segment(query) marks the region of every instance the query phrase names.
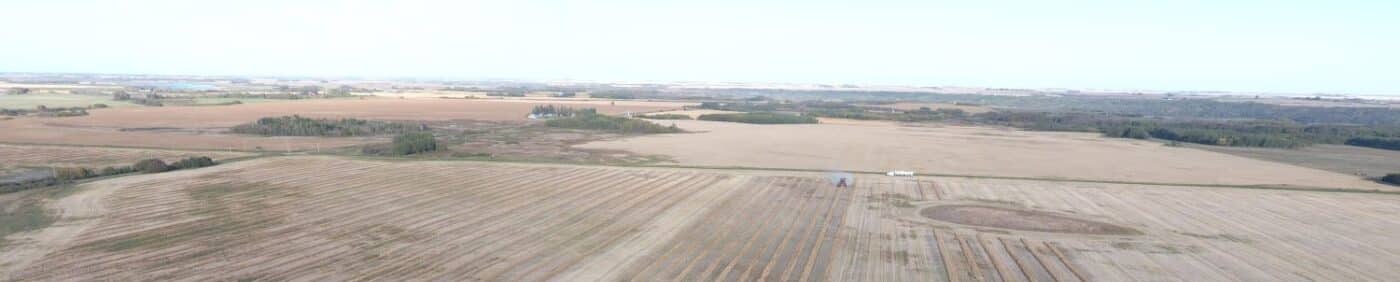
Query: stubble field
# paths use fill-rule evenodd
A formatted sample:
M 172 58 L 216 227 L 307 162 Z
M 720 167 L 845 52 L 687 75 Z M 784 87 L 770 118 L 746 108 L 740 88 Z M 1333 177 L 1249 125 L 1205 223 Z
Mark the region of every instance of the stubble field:
M 7 278 L 20 280 L 285 279 L 310 280 L 633 280 L 965 281 L 1288 280 L 1383 280 L 1400 274 L 1400 245 L 1388 237 L 1400 230 L 1400 221 L 1383 216 L 1400 212 L 1400 195 L 951 178 L 902 178 L 856 175 L 851 188 L 835 188 L 826 175 L 794 172 L 666 169 L 445 162 L 380 162 L 321 157 L 286 157 L 261 159 L 175 173 L 136 176 L 91 183 L 53 208 L 63 211 L 58 230 L 25 235 L 29 247 L 0 266 Z M 1038 220 L 945 221 L 928 218 L 951 207 L 964 218 L 1020 216 Z M 1085 226 L 1113 226 L 1127 231 L 1102 232 Z M 1055 224 L 1026 225 L 1049 217 Z
M 1090 133 L 1036 132 L 1001 128 L 939 125 L 912 126 L 885 122 L 823 119 L 821 124 L 791 125 L 764 125 L 688 120 L 667 121 L 694 133 L 655 135 L 587 143 L 577 147 L 592 149 L 626 150 L 642 154 L 670 156 L 680 165 L 874 171 L 906 170 L 927 173 L 1006 177 L 1219 185 L 1252 185 L 1373 190 L 1395 190 L 1358 176 L 1189 148 L 1169 147 L 1157 142 L 1106 138 Z

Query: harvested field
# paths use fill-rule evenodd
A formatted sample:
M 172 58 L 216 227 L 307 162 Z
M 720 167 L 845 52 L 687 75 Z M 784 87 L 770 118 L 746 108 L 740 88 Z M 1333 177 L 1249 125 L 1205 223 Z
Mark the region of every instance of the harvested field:
M 0 145 L 0 168 L 13 167 L 43 166 L 100 168 L 108 166 L 130 165 L 140 160 L 155 158 L 169 161 L 198 156 L 205 156 L 218 160 L 253 155 L 249 153 L 210 151 L 186 151 L 112 148 L 56 146 L 6 145 Z
M 1389 236 L 1400 231 L 1400 222 L 1384 215 L 1400 213 L 1400 195 L 976 179 L 857 176 L 851 189 L 836 189 L 820 174 L 757 171 L 695 170 L 444 162 L 377 162 L 318 157 L 287 157 L 253 160 L 203 169 L 128 177 L 92 183 L 76 199 L 88 199 L 109 192 L 97 205 L 54 207 L 62 212 L 77 208 L 90 222 L 74 233 L 36 240 L 52 247 L 20 257 L 21 267 L 2 268 L 0 275 L 17 280 L 204 280 L 217 279 L 314 280 L 570 280 L 601 281 L 632 280 L 966 281 L 1287 280 L 1382 280 L 1400 275 L 1400 245 Z M 922 208 L 942 205 L 977 205 L 1056 214 L 1133 228 L 1141 234 L 1091 235 L 974 227 L 929 220 L 918 213 Z
M 680 108 L 680 103 L 618 101 L 615 106 L 607 101 L 546 101 L 442 99 L 400 99 L 371 98 L 367 99 L 328 99 L 259 103 L 211 107 L 135 107 L 92 110 L 88 116 L 61 118 L 22 118 L 0 121 L 0 142 L 9 143 L 115 146 L 189 149 L 242 150 L 304 150 L 340 147 L 382 141 L 374 138 L 326 138 L 286 137 L 270 138 L 222 134 L 230 127 L 266 117 L 293 115 L 326 118 L 349 118 L 391 120 L 435 121 L 460 119 L 498 121 L 522 121 L 534 105 L 547 104 L 566 105 L 576 107 L 593 107 L 604 113 L 640 112 Z
M 1106 138 L 1087 133 L 1037 132 L 985 127 L 943 126 L 907 126 L 884 122 L 837 122 L 827 119 L 820 124 L 804 125 L 765 125 L 679 120 L 673 123 L 694 134 L 657 135 L 582 144 L 581 148 L 625 150 L 642 154 L 667 155 L 682 165 L 723 166 L 873 171 L 907 170 L 926 173 L 1014 177 L 1075 179 L 1134 182 L 1321 187 L 1351 189 L 1394 189 L 1357 176 L 1188 148 L 1169 147 L 1157 142 Z
M 1290 164 L 1348 174 L 1377 178 L 1381 177 L 1387 174 L 1400 172 L 1400 151 L 1378 149 L 1354 146 L 1322 144 L 1296 149 L 1230 147 L 1187 144 L 1188 147 L 1263 160 Z

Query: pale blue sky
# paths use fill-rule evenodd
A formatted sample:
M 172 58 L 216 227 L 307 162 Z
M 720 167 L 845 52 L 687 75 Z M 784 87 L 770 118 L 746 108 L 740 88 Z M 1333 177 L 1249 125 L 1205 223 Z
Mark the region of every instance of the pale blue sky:
M 405 76 L 466 78 L 786 82 L 1181 90 L 1213 90 L 1400 94 L 1400 1 L 844 1 L 260 1 L 146 1 L 0 0 L 0 71 L 201 74 Z

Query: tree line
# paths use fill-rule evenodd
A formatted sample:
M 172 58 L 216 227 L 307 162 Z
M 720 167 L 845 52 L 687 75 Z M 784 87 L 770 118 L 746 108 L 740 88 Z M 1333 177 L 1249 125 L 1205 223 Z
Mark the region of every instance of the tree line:
M 425 125 L 394 122 L 377 121 L 348 118 L 344 119 L 319 119 L 302 117 L 298 115 L 293 116 L 271 117 L 262 118 L 253 123 L 238 125 L 230 130 L 235 133 L 269 136 L 323 136 L 334 137 L 367 136 L 390 134 L 399 134 L 425 131 L 429 130 Z
M 1380 179 L 1383 182 L 1388 183 L 1394 185 L 1400 185 L 1400 173 L 1392 173 L 1384 176 Z
M 596 113 L 596 110 L 590 108 L 581 110 L 575 116 L 550 119 L 546 121 L 546 126 L 560 128 L 595 130 L 605 131 L 623 134 L 644 134 L 667 133 L 677 133 L 683 131 L 673 125 L 669 126 L 664 126 L 643 120 L 630 118 L 609 116 Z
M 1348 145 L 1391 150 L 1400 150 L 1400 138 L 1370 137 L 1356 137 L 1346 140 L 1344 144 Z
M 1258 120 L 1192 120 L 1149 118 L 1098 113 L 1069 113 L 1006 111 L 996 111 L 971 116 L 971 122 L 1017 127 L 1030 130 L 1099 132 L 1108 137 L 1144 139 L 1151 138 L 1210 145 L 1229 146 L 1285 148 L 1295 148 L 1316 144 L 1342 144 L 1395 149 L 1384 145 L 1392 138 L 1400 137 L 1400 127 L 1380 126 L 1366 126 L 1335 124 L 1303 124 L 1286 121 Z
M 810 124 L 819 123 L 815 117 L 802 115 L 787 114 L 768 112 L 750 112 L 748 113 L 714 114 L 705 114 L 698 117 L 699 120 L 716 121 L 733 122 L 757 124 Z
M 578 115 L 593 115 L 597 114 L 596 109 L 592 108 L 576 109 L 565 106 L 543 105 L 538 105 L 533 107 L 531 114 L 540 117 L 572 117 Z
M 672 98 L 693 95 L 709 97 L 729 97 L 736 101 L 745 97 L 759 96 L 774 100 L 815 101 L 850 101 L 883 102 L 906 101 L 973 104 L 1029 111 L 1070 112 L 1091 112 L 1144 117 L 1201 119 L 1248 119 L 1286 121 L 1305 124 L 1351 124 L 1368 126 L 1400 124 L 1400 110 L 1381 107 L 1315 107 L 1289 106 L 1252 102 L 1222 101 L 1200 98 L 1169 99 L 1155 99 L 1144 97 L 1114 97 L 1079 95 L 1038 95 L 1024 96 L 871 91 L 841 90 L 765 90 L 743 89 L 694 89 L 690 90 L 668 90 L 667 94 Z
M 668 120 L 690 120 L 694 119 L 691 116 L 682 114 L 647 114 L 645 115 L 638 115 L 637 117 L 645 119 Z
M 94 104 L 88 107 L 49 107 L 42 105 L 37 106 L 33 109 L 6 109 L 0 108 L 0 116 L 30 116 L 53 117 L 60 117 L 83 116 L 88 115 L 87 109 L 107 108 L 108 106 L 104 104 Z
M 157 173 L 183 169 L 190 169 L 216 165 L 219 164 L 209 157 L 198 156 L 187 158 L 168 164 L 159 159 L 145 159 L 128 166 L 110 166 L 99 169 L 93 169 L 81 167 L 60 167 L 52 168 L 51 174 L 39 177 L 30 177 L 14 181 L 0 181 L 0 193 L 5 193 L 69 183 L 83 179 L 119 175 L 131 173 Z

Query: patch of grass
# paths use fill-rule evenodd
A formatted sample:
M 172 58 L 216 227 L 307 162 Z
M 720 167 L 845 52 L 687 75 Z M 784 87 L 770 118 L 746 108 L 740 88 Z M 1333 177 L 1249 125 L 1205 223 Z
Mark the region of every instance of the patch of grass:
M 42 203 L 35 201 L 26 201 L 18 206 L 13 207 L 13 211 L 0 211 L 0 249 L 4 249 L 9 241 L 2 238 L 12 234 L 42 229 L 52 224 L 56 219 L 44 210 Z
M 255 230 L 279 223 L 283 215 L 277 214 L 266 200 L 294 195 L 269 195 L 286 191 L 275 186 L 258 183 L 229 182 L 196 186 L 185 190 L 188 196 L 198 201 L 191 214 L 204 218 L 198 220 L 188 221 L 154 230 L 148 230 L 96 241 L 76 247 L 78 249 L 109 252 L 116 252 L 140 249 L 158 249 L 188 243 L 196 240 L 200 241 L 202 250 L 192 253 L 200 256 L 214 254 L 234 245 L 240 240 L 247 239 L 249 230 Z
M 40 230 L 53 224 L 58 218 L 45 208 L 45 203 L 67 196 L 78 190 L 72 186 L 60 186 L 47 189 L 32 190 L 0 196 L 0 249 L 4 249 L 7 244 L 5 237 L 18 233 Z
M 898 208 L 912 208 L 916 206 L 911 203 L 912 198 L 907 195 L 899 193 L 881 193 L 883 194 L 869 196 L 869 200 L 873 202 L 886 202 L 891 205 Z

